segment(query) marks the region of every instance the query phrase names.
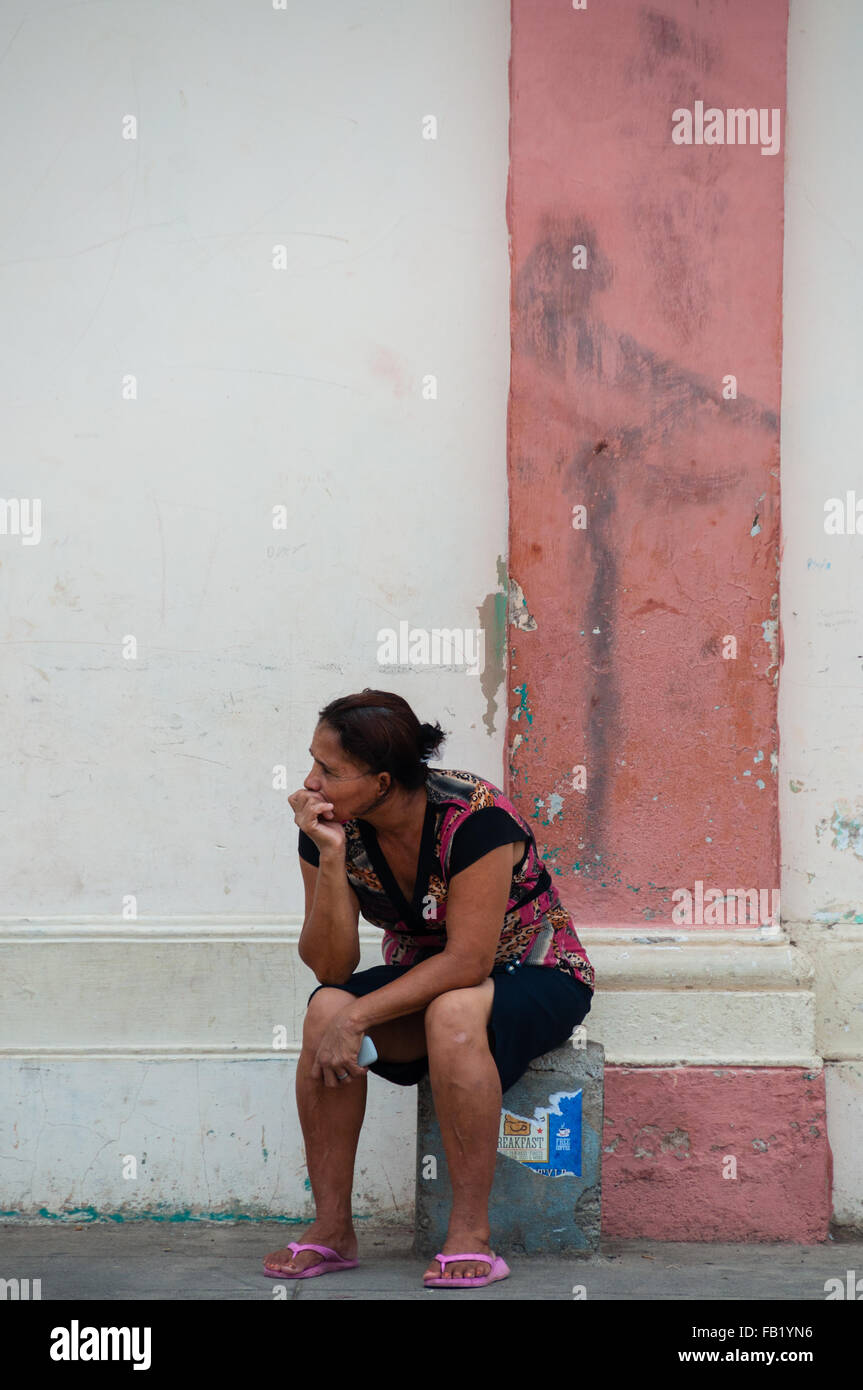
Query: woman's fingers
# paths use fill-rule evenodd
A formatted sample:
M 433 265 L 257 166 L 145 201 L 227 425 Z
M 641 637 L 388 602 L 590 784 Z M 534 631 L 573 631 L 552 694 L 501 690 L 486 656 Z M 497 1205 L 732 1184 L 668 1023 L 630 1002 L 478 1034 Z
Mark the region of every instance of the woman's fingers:
M 300 811 L 306 806 L 315 801 L 326 802 L 321 793 L 302 788 L 290 795 L 289 799 L 289 803 L 295 811 Z
M 366 1069 L 357 1067 L 349 1061 L 335 1064 L 331 1070 L 335 1085 L 343 1087 L 349 1085 L 352 1080 L 361 1078 L 366 1075 Z
M 296 792 L 289 798 L 289 802 L 295 814 L 295 823 L 306 833 L 317 826 L 320 817 L 324 816 L 329 820 L 334 819 L 334 804 L 324 800 L 319 793 L 307 792 Z
M 330 1088 L 339 1084 L 335 1077 L 335 1069 L 331 1062 L 323 1060 L 319 1050 L 315 1057 L 311 1073 L 312 1080 L 322 1080 L 324 1084 Z
M 345 1059 L 341 1061 L 323 1061 L 317 1056 L 311 1070 L 312 1080 L 322 1079 L 325 1085 L 330 1087 L 345 1086 L 353 1079 L 365 1076 L 368 1069 L 357 1065 L 353 1059 Z

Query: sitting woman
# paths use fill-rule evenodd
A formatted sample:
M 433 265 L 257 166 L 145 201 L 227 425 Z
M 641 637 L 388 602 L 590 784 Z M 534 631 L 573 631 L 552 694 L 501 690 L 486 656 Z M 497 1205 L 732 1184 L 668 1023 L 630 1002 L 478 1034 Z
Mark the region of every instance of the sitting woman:
M 489 1200 L 496 1159 L 502 1095 L 524 1073 L 531 1060 L 564 1043 L 591 1008 L 594 971 L 537 850 L 532 830 L 509 799 L 489 781 L 467 772 L 427 767 L 445 737 L 439 725 L 420 724 L 408 703 L 396 694 L 369 689 L 334 701 L 321 710 L 310 749 L 314 764 L 301 789 L 289 797 L 297 825 L 306 905 L 298 953 L 320 982 L 309 998 L 295 1088 L 317 1218 L 300 1241 L 267 1256 L 264 1272 L 276 1278 L 304 1278 L 357 1266 L 351 1201 L 356 1148 L 366 1105 L 367 1069 L 399 1085 L 414 1085 L 428 1072 L 452 1185 L 453 1199 L 446 1242 L 423 1276 L 427 1287 L 484 1285 L 509 1275 L 508 1265 L 490 1249 Z M 383 930 L 383 964 L 360 971 L 359 913 Z M 372 1039 L 379 1058 L 366 1069 L 356 1061 L 364 1033 Z

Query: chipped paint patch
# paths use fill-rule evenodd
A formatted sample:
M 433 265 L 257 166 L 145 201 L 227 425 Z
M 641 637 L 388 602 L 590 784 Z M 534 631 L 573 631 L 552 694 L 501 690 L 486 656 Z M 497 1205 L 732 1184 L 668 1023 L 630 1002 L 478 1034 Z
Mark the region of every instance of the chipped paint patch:
M 512 717 L 516 722 L 523 713 L 526 718 L 528 723 L 532 725 L 533 716 L 529 709 L 526 682 L 513 688 L 515 693 L 520 696 L 520 702 L 518 708 L 514 710 Z
M 815 827 L 816 836 L 819 841 L 828 828 L 833 831 L 832 848 L 842 851 L 849 850 L 857 857 L 863 860 L 863 812 L 853 810 L 847 801 L 838 802 L 828 823 L 826 816 Z
M 776 667 L 778 676 L 778 619 L 769 619 L 761 622 L 763 639 L 770 649 L 770 660 L 765 673 L 769 675 L 771 670 Z
M 509 622 L 521 631 L 532 631 L 537 629 L 537 623 L 529 611 L 522 587 L 515 579 L 509 578 Z

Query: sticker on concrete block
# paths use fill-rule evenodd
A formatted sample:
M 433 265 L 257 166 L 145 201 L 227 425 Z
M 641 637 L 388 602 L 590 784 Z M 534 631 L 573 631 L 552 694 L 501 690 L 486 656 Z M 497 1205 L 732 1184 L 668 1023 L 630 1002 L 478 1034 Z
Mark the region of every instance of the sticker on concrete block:
M 505 1108 L 501 1111 L 498 1152 L 537 1173 L 549 1176 L 581 1176 L 582 1122 L 582 1089 L 574 1093 L 559 1092 L 549 1096 L 549 1107 L 536 1107 L 532 1119 L 517 1114 Z

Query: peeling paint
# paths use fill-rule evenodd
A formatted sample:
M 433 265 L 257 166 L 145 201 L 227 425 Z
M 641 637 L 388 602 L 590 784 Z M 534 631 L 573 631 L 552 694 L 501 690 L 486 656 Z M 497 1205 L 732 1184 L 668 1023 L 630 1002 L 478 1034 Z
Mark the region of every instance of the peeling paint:
M 528 609 L 527 604 L 521 585 L 515 580 L 510 577 L 509 584 L 509 622 L 518 629 L 524 631 L 532 631 L 537 629 L 537 623 Z
M 518 708 L 514 710 L 512 716 L 513 720 L 517 721 L 523 713 L 530 725 L 533 721 L 533 716 L 528 707 L 528 699 L 526 682 L 514 688 L 514 692 L 520 696 L 520 703 Z
M 763 639 L 770 649 L 770 659 L 765 674 L 769 675 L 772 669 L 776 666 L 776 676 L 778 680 L 778 619 L 767 619 L 761 622 Z
M 690 1137 L 688 1133 L 680 1128 L 675 1129 L 662 1137 L 661 1148 L 663 1152 L 670 1152 L 675 1159 L 684 1159 L 690 1156 Z
M 829 822 L 829 826 L 833 833 L 832 848 L 843 851 L 850 850 L 857 857 L 863 860 L 863 811 L 852 809 L 848 801 L 842 800 L 837 803 Z M 819 841 L 828 828 L 828 822 L 825 816 L 815 827 L 816 837 Z

